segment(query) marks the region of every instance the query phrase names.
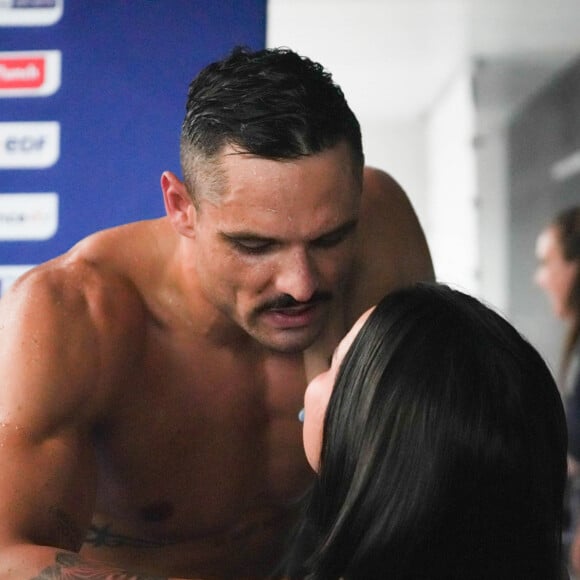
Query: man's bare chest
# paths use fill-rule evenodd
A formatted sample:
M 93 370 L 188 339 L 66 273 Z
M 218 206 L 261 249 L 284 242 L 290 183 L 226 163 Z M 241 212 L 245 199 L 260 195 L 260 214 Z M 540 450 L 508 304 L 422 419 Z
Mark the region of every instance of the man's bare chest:
M 100 477 L 98 511 L 107 513 L 115 520 L 123 520 L 128 528 L 144 527 L 162 535 L 177 529 L 183 534 L 204 533 L 232 525 L 261 510 L 276 510 L 294 501 L 304 490 L 312 476 L 305 462 L 297 413 L 301 409 L 306 381 L 304 366 L 298 359 L 242 357 L 232 349 L 203 348 L 202 343 L 153 341 L 140 368 L 127 378 L 110 428 L 97 435 Z

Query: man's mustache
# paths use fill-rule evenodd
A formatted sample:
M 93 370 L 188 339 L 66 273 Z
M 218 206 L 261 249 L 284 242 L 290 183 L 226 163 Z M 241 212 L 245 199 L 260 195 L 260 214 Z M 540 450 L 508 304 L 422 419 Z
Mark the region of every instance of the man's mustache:
M 321 303 L 330 301 L 332 298 L 332 293 L 328 292 L 320 292 L 314 294 L 311 299 L 305 302 L 296 301 L 292 296 L 286 294 L 282 295 L 263 304 L 256 310 L 256 314 L 271 310 L 285 309 L 293 307 L 310 307 Z

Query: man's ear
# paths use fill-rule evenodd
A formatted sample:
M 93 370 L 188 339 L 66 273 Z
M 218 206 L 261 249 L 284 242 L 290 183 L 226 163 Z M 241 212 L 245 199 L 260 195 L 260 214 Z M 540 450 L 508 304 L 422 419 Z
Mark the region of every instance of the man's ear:
M 161 186 L 166 212 L 168 217 L 176 231 L 181 234 L 188 237 L 193 237 L 196 209 L 184 183 L 173 173 L 169 171 L 165 171 L 161 177 Z

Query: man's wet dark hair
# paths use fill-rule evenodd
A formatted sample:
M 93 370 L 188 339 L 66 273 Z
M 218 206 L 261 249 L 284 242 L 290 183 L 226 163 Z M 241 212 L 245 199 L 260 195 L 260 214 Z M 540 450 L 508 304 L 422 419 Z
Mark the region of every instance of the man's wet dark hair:
M 240 152 L 275 160 L 289 160 L 318 153 L 345 142 L 351 150 L 354 171 L 357 179 L 361 179 L 364 160 L 359 122 L 348 105 L 341 89 L 321 65 L 286 48 L 267 49 L 254 51 L 238 46 L 227 57 L 204 68 L 190 84 L 181 137 L 181 164 L 184 181 L 195 198 L 195 174 L 203 163 L 214 161 L 224 146 L 228 145 Z

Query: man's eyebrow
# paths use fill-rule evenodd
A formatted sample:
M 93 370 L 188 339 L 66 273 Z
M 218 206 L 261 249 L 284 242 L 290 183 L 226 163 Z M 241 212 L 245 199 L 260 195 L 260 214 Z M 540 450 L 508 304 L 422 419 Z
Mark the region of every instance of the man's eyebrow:
M 220 236 L 227 241 L 238 240 L 273 242 L 282 241 L 280 238 L 259 235 L 255 232 L 242 230 L 242 231 L 225 232 L 223 231 L 219 232 Z M 352 219 L 332 230 L 322 233 L 315 238 L 309 241 L 314 242 L 330 237 L 339 236 L 348 234 L 356 228 L 358 221 L 357 219 Z
M 223 232 L 219 232 L 220 237 L 221 237 L 227 241 L 237 240 L 248 241 L 255 241 L 274 242 L 278 240 L 272 237 L 259 235 L 253 232 L 241 231 L 237 232 Z

